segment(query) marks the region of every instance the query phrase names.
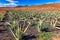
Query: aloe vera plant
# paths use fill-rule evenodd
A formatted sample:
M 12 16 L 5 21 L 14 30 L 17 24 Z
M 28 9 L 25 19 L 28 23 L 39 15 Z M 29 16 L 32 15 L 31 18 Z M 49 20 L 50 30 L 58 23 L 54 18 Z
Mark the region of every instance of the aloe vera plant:
M 21 38 L 22 38 L 23 33 L 25 33 L 27 30 L 30 24 L 28 23 L 28 25 L 23 32 L 21 29 L 22 29 L 22 26 L 18 23 L 16 21 L 11 22 L 14 24 L 11 24 L 7 22 L 6 24 L 10 25 L 8 27 L 15 40 L 22 40 Z M 15 30 L 14 32 L 13 30 Z M 17 27 L 15 28 L 15 27 Z M 17 25 L 17 26 L 16 25 Z
M 10 25 L 6 27 L 10 28 L 9 29 L 11 33 L 11 35 L 12 35 L 14 40 L 22 40 L 22 38 L 23 34 L 27 31 L 30 24 L 30 22 L 28 22 L 28 24 L 26 28 L 25 28 L 23 32 L 22 29 L 23 29 L 20 22 L 20 21 L 24 21 L 25 22 L 27 20 L 22 18 L 22 20 L 19 13 L 15 13 L 13 14 L 12 12 L 8 12 L 11 14 L 9 14 L 10 18 L 10 22 L 6 22 L 5 21 L 6 25 Z M 18 19 L 15 19 L 15 17 L 19 17 Z M 15 15 L 16 15 L 17 16 L 15 16 Z M 22 17 L 23 17 L 23 16 L 22 15 Z M 24 24 L 23 23 L 23 25 L 24 25 Z
M 5 14 L 4 13 L 2 14 L 1 12 L 0 17 L 0 21 L 2 21 L 4 17 Z
M 10 18 L 11 19 L 10 22 L 6 22 L 6 24 L 10 25 L 8 27 L 11 32 L 11 33 L 15 40 L 23 40 L 21 39 L 22 38 L 22 36 L 28 29 L 31 26 L 33 26 L 37 28 L 38 32 L 40 33 L 42 28 L 43 28 L 43 24 L 45 29 L 45 26 L 52 26 L 52 27 L 55 27 L 58 21 L 58 18 L 60 18 L 59 13 L 57 14 L 57 12 L 54 11 L 42 11 L 40 10 L 40 11 L 31 11 L 30 9 L 29 11 L 25 10 L 24 11 L 11 11 L 9 13 Z M 47 35 L 47 39 L 48 39 L 48 36 L 51 36 L 49 35 L 50 33 L 43 32 L 43 34 L 41 34 L 43 36 L 45 35 L 46 38 L 46 35 Z M 25 21 L 27 21 L 28 25 L 25 27 L 24 31 L 22 31 L 22 27 L 25 25 Z M 24 23 L 23 23 L 23 26 L 21 26 L 21 23 L 18 22 L 23 21 Z M 50 19 L 50 17 L 53 17 L 54 20 Z M 53 15 L 53 16 L 50 15 Z M 45 24 L 46 21 L 46 24 Z M 48 19 L 46 20 L 46 19 Z M 57 16 L 56 15 L 57 15 Z M 54 17 L 53 16 L 54 16 Z M 56 16 L 56 17 L 55 17 Z M 46 34 L 46 35 L 45 34 Z M 47 34 L 48 34 L 48 35 Z M 44 39 L 45 39 L 45 38 Z

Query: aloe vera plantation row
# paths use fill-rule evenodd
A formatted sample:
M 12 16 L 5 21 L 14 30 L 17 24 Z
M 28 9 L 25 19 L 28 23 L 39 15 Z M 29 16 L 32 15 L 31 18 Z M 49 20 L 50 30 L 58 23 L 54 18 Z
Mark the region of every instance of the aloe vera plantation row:
M 56 10 L 52 11 L 48 11 L 38 10 L 40 11 L 34 10 L 19 10 L 15 11 L 11 10 L 7 12 L 4 14 L 9 15 L 7 17 L 9 18 L 5 19 L 5 25 L 9 25 L 7 26 L 10 31 L 12 35 L 14 40 L 23 40 L 22 37 L 28 29 L 30 27 L 34 26 L 37 30 L 39 32 L 37 36 L 40 35 L 42 35 L 43 33 L 43 37 L 42 38 L 44 38 L 44 39 L 44 40 L 49 40 L 50 36 L 48 39 L 48 36 L 47 37 L 47 39 L 45 39 L 44 37 L 45 37 L 44 34 L 44 33 L 47 35 L 48 34 L 49 35 L 53 34 L 53 31 L 52 33 L 50 32 L 46 33 L 47 32 L 42 32 L 41 30 L 44 28 L 56 28 L 56 24 L 57 24 L 59 20 L 60 22 L 60 11 L 54 11 Z M 1 18 L 6 17 L 4 16 L 1 17 L 0 15 L 0 20 L 4 20 Z M 26 28 L 21 28 L 24 27 L 26 24 L 27 22 L 27 24 Z M 21 21 L 23 21 L 23 25 L 22 26 Z M 34 29 L 33 28 L 33 30 L 34 30 Z M 41 33 L 42 34 L 40 34 L 40 33 Z M 51 34 L 50 34 L 50 33 L 51 33 Z

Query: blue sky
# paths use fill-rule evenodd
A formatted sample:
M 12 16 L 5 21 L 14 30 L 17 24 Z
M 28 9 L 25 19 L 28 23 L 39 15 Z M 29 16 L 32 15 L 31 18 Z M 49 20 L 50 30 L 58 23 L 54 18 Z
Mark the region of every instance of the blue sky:
M 25 5 L 31 6 L 32 5 L 38 5 L 42 4 L 55 3 L 59 3 L 60 1 L 60 0 L 0 0 L 0 7 L 6 7 L 6 6 L 10 7 L 14 7 L 20 5 L 24 6 Z

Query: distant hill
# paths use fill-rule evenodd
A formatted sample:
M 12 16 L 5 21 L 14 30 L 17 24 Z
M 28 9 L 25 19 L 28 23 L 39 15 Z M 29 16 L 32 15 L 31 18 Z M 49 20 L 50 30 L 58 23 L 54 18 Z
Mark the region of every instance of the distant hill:
M 47 4 L 39 5 L 27 6 L 22 6 L 10 7 L 2 7 L 0 8 L 0 12 L 2 12 L 8 10 L 60 10 L 60 3 L 54 3 L 52 4 Z

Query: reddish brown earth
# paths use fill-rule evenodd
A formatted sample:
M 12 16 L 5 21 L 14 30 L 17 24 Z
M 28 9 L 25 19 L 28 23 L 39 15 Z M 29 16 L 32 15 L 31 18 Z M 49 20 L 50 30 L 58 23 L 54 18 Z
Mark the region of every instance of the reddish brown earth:
M 18 7 L 18 6 L 13 8 L 5 7 L 0 8 L 0 12 L 2 12 L 8 10 L 60 10 L 60 3 L 56 3 L 52 4 L 46 4 L 33 6 L 27 6 L 21 7 L 23 6 Z

